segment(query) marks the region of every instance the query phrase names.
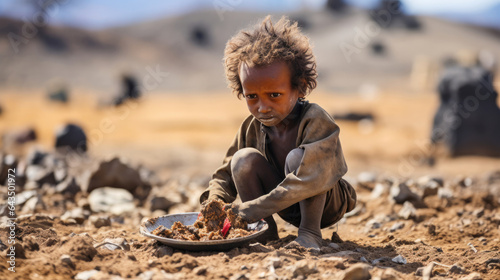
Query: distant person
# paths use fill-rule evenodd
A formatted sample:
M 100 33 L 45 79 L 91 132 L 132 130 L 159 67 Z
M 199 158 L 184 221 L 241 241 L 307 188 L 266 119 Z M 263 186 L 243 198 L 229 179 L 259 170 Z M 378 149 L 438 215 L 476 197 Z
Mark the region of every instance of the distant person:
M 122 74 L 121 79 L 122 87 L 121 94 L 115 99 L 114 104 L 116 106 L 123 104 L 126 101 L 130 99 L 134 100 L 139 98 L 141 94 L 136 78 L 129 74 Z
M 208 188 L 200 197 L 201 202 L 214 199 L 222 199 L 238 215 L 237 219 L 254 222 L 264 218 L 270 227 L 261 241 L 267 241 L 279 238 L 276 224 L 272 216 L 276 212 L 286 221 L 298 227 L 297 243 L 307 248 L 320 248 L 323 244 L 321 229 L 339 221 L 344 215 L 356 206 L 356 194 L 350 184 L 342 178 L 347 170 L 339 138 L 339 128 L 330 115 L 318 105 L 305 100 L 305 95 L 316 87 L 316 63 L 308 38 L 302 34 L 297 25 L 283 17 L 274 25 L 269 16 L 251 30 L 240 32 L 227 42 L 225 52 L 225 72 L 229 85 L 238 97 L 244 97 L 251 115 L 244 120 L 232 144 L 228 150 L 222 166 L 214 173 Z M 241 199 L 241 203 L 234 202 L 237 196 Z

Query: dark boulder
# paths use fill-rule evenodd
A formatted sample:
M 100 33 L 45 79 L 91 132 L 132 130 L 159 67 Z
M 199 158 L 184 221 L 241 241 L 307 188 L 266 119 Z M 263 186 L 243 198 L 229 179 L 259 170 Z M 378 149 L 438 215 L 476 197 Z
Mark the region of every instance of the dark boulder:
M 55 148 L 60 151 L 66 152 L 69 151 L 78 152 L 82 153 L 87 151 L 87 139 L 86 135 L 84 131 L 80 126 L 73 124 L 67 124 L 57 131 L 56 134 Z
M 500 156 L 500 109 L 497 104 L 497 93 L 493 86 L 493 73 L 479 66 L 469 67 L 454 66 L 446 69 L 440 80 L 438 89 L 440 101 L 439 107 L 434 117 L 431 142 L 436 145 L 443 144 L 447 153 L 451 156 L 471 155 L 492 156 Z

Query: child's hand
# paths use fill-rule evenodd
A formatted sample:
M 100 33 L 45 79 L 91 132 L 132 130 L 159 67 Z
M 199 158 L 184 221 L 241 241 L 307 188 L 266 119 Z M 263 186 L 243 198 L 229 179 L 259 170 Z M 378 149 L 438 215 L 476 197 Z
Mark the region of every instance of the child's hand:
M 246 228 L 246 226 L 249 221 L 248 221 L 240 210 L 240 209 L 242 205 L 240 204 L 233 203 L 231 204 L 226 204 L 223 209 L 227 212 L 228 218 L 232 226 L 236 228 Z

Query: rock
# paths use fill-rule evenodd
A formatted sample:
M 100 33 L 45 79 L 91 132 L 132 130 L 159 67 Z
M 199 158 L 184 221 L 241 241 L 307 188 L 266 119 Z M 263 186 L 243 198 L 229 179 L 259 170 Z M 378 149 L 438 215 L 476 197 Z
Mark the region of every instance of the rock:
M 29 165 L 26 169 L 25 173 L 27 181 L 31 181 L 36 182 L 38 187 L 41 187 L 43 184 L 47 184 L 54 185 L 57 183 L 55 178 L 54 171 L 49 168 L 44 167 L 39 165 Z
M 472 213 L 472 215 L 478 218 L 481 218 L 484 214 L 484 208 L 477 208 L 479 209 L 475 209 Z
M 490 156 L 500 156 L 500 113 L 497 101 L 498 94 L 493 84 L 493 74 L 488 70 L 480 66 L 469 67 L 456 66 L 446 68 L 439 82 L 440 105 L 434 117 L 431 138 L 431 142 L 436 146 L 443 146 L 449 156 L 477 155 Z
M 15 257 L 21 259 L 26 259 L 25 250 L 24 246 L 21 243 L 17 242 L 14 244 L 10 246 L 13 246 L 15 249 Z
M 117 238 L 113 239 L 111 238 L 107 238 L 102 242 L 94 245 L 94 248 L 98 249 L 96 248 L 102 247 L 104 248 L 112 251 L 117 249 L 121 249 L 126 251 L 130 251 L 130 246 L 125 238 Z
M 97 170 L 94 171 L 90 176 L 88 183 L 84 189 L 89 193 L 96 189 L 104 187 L 108 187 L 124 189 L 135 195 L 139 200 L 145 199 L 149 194 L 151 187 L 149 184 L 142 181 L 139 172 L 131 167 L 123 163 L 117 158 L 113 158 L 112 160 L 101 162 Z
M 276 269 L 282 266 L 282 260 L 278 257 L 269 257 L 266 259 L 266 263 L 270 266 L 271 266 Z
M 344 271 L 340 272 L 335 279 L 346 280 L 367 280 L 371 279 L 371 275 L 369 271 L 371 267 L 368 265 L 363 263 L 359 263 L 353 265 Z
M 71 269 L 75 269 L 75 265 L 71 259 L 71 257 L 69 255 L 65 254 L 60 257 L 60 259 L 62 264 L 65 265 L 69 266 Z
M 458 265 L 459 264 L 455 264 L 449 269 L 449 273 L 454 274 L 462 274 L 464 272 L 463 268 Z
M 71 219 L 75 221 L 78 224 L 82 224 L 88 216 L 89 215 L 85 215 L 84 210 L 81 208 L 74 208 L 74 209 L 66 211 L 61 217 L 61 220 L 64 222 L 70 222 Z
M 407 262 L 407 261 L 403 256 L 399 255 L 392 259 L 392 263 L 393 262 L 400 264 L 406 264 Z
M 447 188 L 439 188 L 438 191 L 438 197 L 442 199 L 449 199 L 453 198 L 453 191 Z
M 248 280 L 250 276 L 250 274 L 238 273 L 234 275 L 229 278 L 231 280 Z
M 89 271 L 84 271 L 80 272 L 76 275 L 74 279 L 77 280 L 87 280 L 91 278 L 93 276 L 99 272 L 98 270 L 87 270 Z
M 373 185 L 375 184 L 376 180 L 376 174 L 373 172 L 362 172 L 358 175 L 357 179 L 359 184 L 364 187 L 369 189 L 373 189 Z
M 426 176 L 422 177 L 417 180 L 418 187 L 422 190 L 422 194 L 421 198 L 424 199 L 425 197 L 437 195 L 438 193 L 438 189 L 442 187 L 443 187 L 444 183 L 443 179 L 441 178 Z
M 0 185 L 5 185 L 7 179 L 8 179 L 9 169 L 16 168 L 18 162 L 14 155 L 7 155 L 3 156 L 0 152 Z
M 258 242 L 248 245 L 251 252 L 261 252 L 265 253 L 273 251 L 273 248 L 268 246 L 266 246 Z
M 401 209 L 398 213 L 398 216 L 406 220 L 411 219 L 416 217 L 416 209 L 411 202 L 407 201 L 405 201 L 402 208 Z
M 36 131 L 32 128 L 27 128 L 14 131 L 10 131 L 2 135 L 2 142 L 3 150 L 12 152 L 15 151 L 19 151 L 22 146 L 27 143 L 37 140 L 37 135 Z
M 201 267 L 197 267 L 193 269 L 193 273 L 196 275 L 206 275 L 208 268 L 205 266 L 199 266 Z
M 470 274 L 463 278 L 460 279 L 464 280 L 481 280 L 483 279 L 480 273 L 476 272 L 474 272 Z
M 154 255 L 159 258 L 161 258 L 165 256 L 172 256 L 173 254 L 173 249 L 171 247 L 165 246 L 161 246 L 155 251 Z
M 389 187 L 385 184 L 380 183 L 376 183 L 370 195 L 371 200 L 372 199 L 376 199 L 381 197 L 389 192 Z
M 59 151 L 64 153 L 68 152 L 72 152 L 85 153 L 87 150 L 87 138 L 85 133 L 83 129 L 79 126 L 75 124 L 66 124 L 57 130 L 55 137 L 56 138 L 54 147 Z
M 90 216 L 89 220 L 96 228 L 100 228 L 104 226 L 109 226 L 111 225 L 111 221 L 109 217 L 105 216 Z
M 150 210 L 152 211 L 159 210 L 163 210 L 167 212 L 172 205 L 174 205 L 174 203 L 166 198 L 166 197 L 159 196 L 155 196 L 151 199 L 150 204 Z
M 94 212 L 108 212 L 115 215 L 120 215 L 133 212 L 136 208 L 133 199 L 133 195 L 129 192 L 123 189 L 112 188 L 108 187 L 99 188 L 91 192 L 88 198 L 91 210 Z
M 391 232 L 393 232 L 401 229 L 404 228 L 405 224 L 402 222 L 398 222 L 394 224 L 389 230 Z
M 314 264 L 307 260 L 300 260 L 293 265 L 292 270 L 293 276 L 294 278 L 301 277 L 307 278 L 308 275 L 318 272 L 318 271 Z
M 27 190 L 29 191 L 25 191 L 16 195 L 16 206 L 21 206 L 25 204 L 29 199 L 37 195 L 37 191 L 33 190 Z
M 80 187 L 77 183 L 74 177 L 69 177 L 67 178 L 56 186 L 56 192 L 59 193 L 63 194 L 68 198 L 74 198 L 74 197 L 77 193 L 81 191 Z
M 394 183 L 390 190 L 390 195 L 393 200 L 398 204 L 402 204 L 407 201 L 411 201 L 417 199 L 417 195 L 410 190 L 406 183 Z
M 22 208 L 22 212 L 27 213 L 37 213 L 42 211 L 46 209 L 46 206 L 42 199 L 42 196 L 38 194 L 36 196 L 32 197 L 27 201 L 26 202 Z
M 432 271 L 436 263 L 432 262 L 427 265 L 427 266 L 423 268 L 422 273 L 423 280 L 429 280 L 432 276 Z

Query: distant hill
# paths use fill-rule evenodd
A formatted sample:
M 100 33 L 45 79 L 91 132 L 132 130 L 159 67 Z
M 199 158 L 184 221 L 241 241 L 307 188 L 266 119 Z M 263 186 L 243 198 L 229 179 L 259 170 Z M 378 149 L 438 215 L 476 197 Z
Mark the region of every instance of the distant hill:
M 0 86 L 44 87 L 55 78 L 65 82 L 71 87 L 87 88 L 115 95 L 119 87 L 118 78 L 121 71 L 133 72 L 141 82 L 148 75 L 150 70 L 159 67 L 160 71 L 168 72 L 169 76 L 151 89 L 165 91 L 191 91 L 226 90 L 222 61 L 225 42 L 239 30 L 255 23 L 266 15 L 262 13 L 238 12 L 225 12 L 223 21 L 214 10 L 194 12 L 190 14 L 100 31 L 89 31 L 64 27 L 47 27 L 25 42 L 19 43 L 19 53 L 14 53 L 8 34 L 22 34 L 23 22 L 0 18 Z M 484 29 L 427 17 L 418 17 L 422 30 L 410 31 L 403 28 L 377 29 L 363 10 L 352 9 L 345 14 L 333 14 L 326 11 L 305 11 L 289 14 L 292 19 L 298 20 L 314 45 L 314 52 L 317 57 L 320 88 L 338 92 L 352 92 L 364 85 L 398 88 L 408 88 L 415 59 L 437 65 L 448 57 L 459 52 L 487 49 L 500 59 L 500 37 Z

